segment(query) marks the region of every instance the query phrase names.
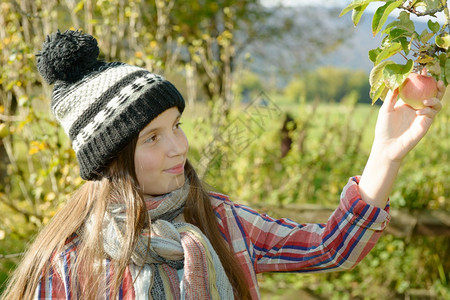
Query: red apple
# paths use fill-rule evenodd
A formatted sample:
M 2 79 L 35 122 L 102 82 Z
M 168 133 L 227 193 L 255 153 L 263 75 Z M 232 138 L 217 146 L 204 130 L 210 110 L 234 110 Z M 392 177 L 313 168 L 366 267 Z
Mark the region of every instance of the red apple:
M 411 73 L 404 82 L 399 88 L 399 95 L 402 100 L 409 105 L 415 109 L 420 109 L 424 107 L 422 102 L 426 99 L 430 99 L 436 97 L 438 92 L 437 83 L 433 77 L 419 74 L 415 73 Z

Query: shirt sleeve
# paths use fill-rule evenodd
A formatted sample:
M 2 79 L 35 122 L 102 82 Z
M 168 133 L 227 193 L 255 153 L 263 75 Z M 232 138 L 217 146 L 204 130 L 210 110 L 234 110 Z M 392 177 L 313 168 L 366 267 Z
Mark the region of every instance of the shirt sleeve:
M 264 214 L 260 214 L 248 207 L 236 205 L 237 214 L 242 225 L 252 260 L 257 273 L 278 271 L 301 272 L 324 272 L 351 269 L 365 257 L 374 246 L 390 219 L 389 213 L 389 204 L 383 209 L 368 204 L 361 199 L 358 187 L 359 177 L 352 177 L 342 191 L 338 208 L 334 211 L 326 223 L 320 224 L 299 224 L 288 219 L 274 219 Z

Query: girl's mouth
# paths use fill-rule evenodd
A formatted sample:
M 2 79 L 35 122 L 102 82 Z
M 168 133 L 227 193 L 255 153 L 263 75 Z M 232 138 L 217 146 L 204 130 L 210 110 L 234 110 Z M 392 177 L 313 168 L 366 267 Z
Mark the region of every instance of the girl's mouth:
M 175 166 L 169 169 L 167 169 L 164 171 L 170 173 L 175 174 L 180 174 L 184 172 L 184 164 L 182 163 L 180 164 Z

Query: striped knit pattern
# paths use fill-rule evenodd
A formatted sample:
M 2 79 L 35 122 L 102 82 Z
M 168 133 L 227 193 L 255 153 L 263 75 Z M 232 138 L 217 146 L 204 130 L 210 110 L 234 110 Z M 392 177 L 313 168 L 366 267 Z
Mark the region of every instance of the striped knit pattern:
M 51 107 L 54 114 L 72 141 L 72 146 L 77 155 L 80 166 L 81 177 L 87 180 L 94 180 L 100 178 L 103 170 L 115 157 L 144 127 L 161 113 L 172 107 L 177 107 L 182 113 L 185 106 L 183 98 L 175 87 L 161 76 L 151 73 L 141 68 L 120 63 L 104 63 L 99 69 L 88 74 L 78 81 L 71 83 L 57 81 L 54 88 Z
M 297 223 L 288 219 L 274 219 L 264 214 L 260 214 L 250 208 L 231 202 L 227 196 L 216 193 L 211 193 L 211 203 L 223 236 L 232 247 L 248 283 L 252 299 L 260 299 L 256 274 L 263 272 L 325 272 L 351 269 L 365 257 L 374 246 L 390 219 L 389 213 L 389 205 L 382 209 L 369 205 L 362 200 L 358 190 L 358 178 L 353 176 L 343 190 L 339 206 L 330 217 L 327 223 L 319 224 L 305 224 Z M 76 286 L 70 280 L 70 272 L 77 250 L 78 240 L 76 236 L 67 241 L 65 250 L 60 256 L 55 258 L 60 266 L 59 273 L 52 269 L 50 277 L 43 277 L 36 293 L 36 299 L 74 299 L 69 291 Z M 152 278 L 150 266 L 146 264 L 143 268 L 131 263 L 125 275 L 126 279 L 123 283 L 123 292 L 117 299 L 145 299 L 152 283 L 147 279 Z M 178 282 L 176 276 L 167 276 L 167 280 Z M 173 299 L 180 299 L 180 294 L 173 294 Z

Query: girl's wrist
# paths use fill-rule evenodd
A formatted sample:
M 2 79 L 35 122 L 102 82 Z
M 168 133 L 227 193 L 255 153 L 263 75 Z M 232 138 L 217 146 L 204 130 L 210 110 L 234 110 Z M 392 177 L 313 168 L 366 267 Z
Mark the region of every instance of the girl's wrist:
M 370 155 L 361 177 L 361 179 L 359 184 L 361 196 L 365 202 L 381 208 L 384 208 L 390 194 L 401 164 L 402 159 L 395 159 L 389 152 L 389 148 L 374 144 Z
M 388 144 L 384 143 L 380 143 L 374 142 L 370 153 L 370 156 L 369 160 L 371 158 L 377 161 L 377 163 L 382 164 L 393 165 L 398 166 L 402 163 L 404 156 L 400 156 L 398 153 L 394 153 L 394 152 Z

